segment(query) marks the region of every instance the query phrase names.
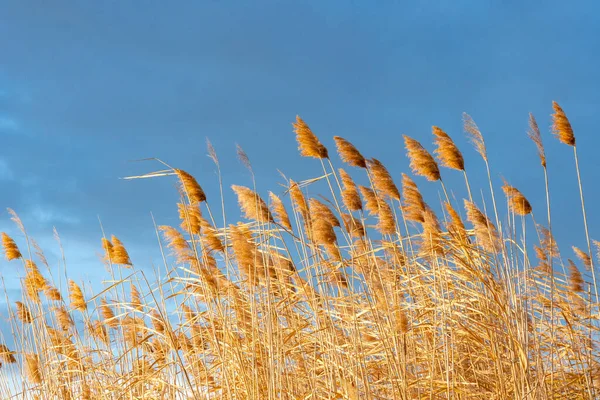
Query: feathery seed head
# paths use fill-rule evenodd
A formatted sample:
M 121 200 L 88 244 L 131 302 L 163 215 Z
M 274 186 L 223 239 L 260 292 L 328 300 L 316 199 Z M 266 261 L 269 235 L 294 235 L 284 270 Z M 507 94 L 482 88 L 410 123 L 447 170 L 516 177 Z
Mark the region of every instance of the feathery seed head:
M 365 159 L 355 146 L 344 138 L 338 136 L 334 136 L 334 140 L 339 154 L 342 161 L 348 164 L 348 165 L 362 168 L 366 168 L 367 164 Z
M 439 168 L 433 157 L 431 155 L 418 141 L 406 135 L 403 135 L 405 146 L 410 162 L 410 167 L 415 174 L 426 178 L 430 181 L 435 181 L 440 179 L 440 173 Z
M 442 129 L 434 125 L 432 129 L 435 137 L 434 141 L 437 147 L 434 152 L 437 156 L 442 166 L 452 169 L 464 171 L 464 160 L 462 154 L 453 141 Z
M 300 151 L 302 156 L 307 157 L 311 157 L 321 159 L 328 158 L 328 152 L 325 146 L 322 145 L 319 140 L 306 123 L 297 115 L 296 121 L 293 125 Z
M 563 110 L 557 102 L 553 101 L 552 105 L 555 112 L 556 113 L 552 114 L 553 122 L 552 128 L 553 132 L 557 137 L 561 143 L 571 146 L 576 146 L 576 141 L 572 127 L 566 115 Z
M 2 246 L 4 250 L 6 259 L 9 261 L 16 259 L 23 257 L 22 256 L 14 240 L 10 237 L 4 232 L 2 232 L 1 235 Z

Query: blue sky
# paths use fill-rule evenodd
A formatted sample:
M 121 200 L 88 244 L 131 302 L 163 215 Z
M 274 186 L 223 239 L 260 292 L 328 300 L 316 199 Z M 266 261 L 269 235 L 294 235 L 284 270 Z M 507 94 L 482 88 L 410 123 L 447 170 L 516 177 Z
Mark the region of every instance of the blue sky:
M 115 234 L 126 244 L 136 265 L 146 268 L 159 253 L 149 212 L 153 212 L 160 224 L 177 224 L 175 180 L 171 179 L 124 181 L 117 178 L 157 170 L 160 165 L 128 161 L 155 156 L 194 174 L 216 206 L 219 195 L 214 165 L 206 155 L 206 137 L 211 140 L 221 161 L 229 214 L 234 219 L 238 214 L 230 184 L 251 185 L 248 173 L 236 160 L 235 143 L 241 144 L 250 157 L 262 195 L 269 189 L 281 194 L 278 169 L 298 181 L 319 175 L 319 163 L 299 157 L 291 125 L 297 113 L 305 119 L 336 159 L 332 137 L 339 134 L 354 143 L 366 156 L 379 158 L 400 182 L 400 172 L 409 172 L 401 134 L 411 135 L 432 151 L 431 125 L 438 125 L 451 135 L 463 151 L 473 186 L 486 190 L 483 163 L 463 136 L 461 114 L 466 111 L 475 119 L 487 140 L 494 183 L 499 184 L 501 174 L 529 198 L 539 221 L 545 221 L 544 186 L 535 148 L 526 136 L 528 112 L 534 112 L 542 129 L 547 151 L 554 211 L 554 227 L 562 249 L 571 258 L 570 244 L 585 248 L 572 152 L 549 135 L 551 101 L 558 100 L 571 120 L 578 141 L 592 236 L 600 240 L 600 202 L 597 115 L 600 103 L 600 8 L 593 2 L 482 1 L 310 1 L 68 2 L 4 1 L 0 9 L 0 208 L 15 208 L 32 235 L 42 244 L 51 262 L 57 263 L 52 226 L 61 233 L 72 277 L 86 281 L 105 274 L 95 254 L 101 252 L 99 215 L 108 234 Z M 416 180 L 431 203 L 436 203 L 439 187 L 420 178 Z M 464 196 L 460 173 L 443 171 L 448 186 Z M 19 273 L 3 260 L 0 267 L 9 287 Z M 5 210 L 0 212 L 0 228 L 19 238 Z

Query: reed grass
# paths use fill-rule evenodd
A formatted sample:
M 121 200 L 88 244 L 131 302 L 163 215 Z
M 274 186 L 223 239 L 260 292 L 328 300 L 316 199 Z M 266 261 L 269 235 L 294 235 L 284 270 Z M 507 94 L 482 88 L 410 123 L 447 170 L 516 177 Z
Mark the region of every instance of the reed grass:
M 324 175 L 285 180 L 286 190 L 260 197 L 248 155 L 238 145 L 238 157 L 252 175 L 253 188 L 236 185 L 224 191 L 219 171 L 221 222 L 215 221 L 205 191 L 189 172 L 171 168 L 132 178 L 166 177 L 177 180 L 181 200 L 172 207 L 181 225 L 155 227 L 164 265 L 154 276 L 131 260 L 124 243 L 113 235 L 98 239 L 108 276 L 100 292 L 93 294 L 85 284 L 56 274 L 14 210 L 9 211 L 20 235 L 0 235 L 6 261 L 23 272 L 21 299 L 12 299 L 5 319 L 13 336 L 0 340 L 0 397 L 8 399 L 406 399 L 587 399 L 600 397 L 599 314 L 594 258 L 584 206 L 579 161 L 575 155 L 587 251 L 572 243 L 572 251 L 579 263 L 562 257 L 552 233 L 546 155 L 537 123 L 531 115 L 529 135 L 536 146 L 544 172 L 546 193 L 526 193 L 546 198 L 547 228 L 533 220 L 533 207 L 522 192 L 505 181 L 501 187 L 506 199 L 506 215 L 500 214 L 483 135 L 471 118 L 464 114 L 465 130 L 485 163 L 493 216 L 487 215 L 488 204 L 472 196 L 463 154 L 445 131 L 433 126 L 433 155 L 418 140 L 403 136 L 414 177 L 387 168 L 377 158 L 366 158 L 346 138 L 333 138 L 342 162 L 356 169 L 335 168 L 325 146 L 299 116 L 293 124 L 301 155 L 320 161 Z M 443 183 L 440 167 L 463 172 L 469 197 L 452 202 Z M 553 131 L 560 141 L 576 149 L 574 132 L 564 110 L 554 102 Z M 417 186 L 440 180 L 446 200 L 428 203 Z M 223 206 L 237 200 L 244 219 L 233 222 Z M 328 188 L 318 196 L 308 196 L 311 186 Z M 209 155 L 219 168 L 217 156 L 209 142 Z

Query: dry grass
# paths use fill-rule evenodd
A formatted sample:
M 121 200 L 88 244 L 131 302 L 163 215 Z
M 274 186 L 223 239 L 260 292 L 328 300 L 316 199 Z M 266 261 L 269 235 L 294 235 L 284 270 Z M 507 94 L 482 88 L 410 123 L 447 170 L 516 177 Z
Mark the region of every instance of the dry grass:
M 177 169 L 148 174 L 144 177 L 171 175 L 178 179 L 181 199 L 172 209 L 180 218 L 181 227 L 157 226 L 165 265 L 158 278 L 151 278 L 130 259 L 125 244 L 114 236 L 98 238 L 109 276 L 101 293 L 92 294 L 86 286 L 68 279 L 68 289 L 61 293 L 61 278 L 53 278 L 45 257 L 29 236 L 17 214 L 9 210 L 22 235 L 12 238 L 2 233 L 2 246 L 10 264 L 22 263 L 22 298 L 11 305 L 7 319 L 13 338 L 0 344 L 1 398 L 82 399 L 470 399 L 587 399 L 600 397 L 599 314 L 593 255 L 573 246 L 579 264 L 562 258 L 550 229 L 534 223 L 532 206 L 520 191 L 504 182 L 505 201 L 495 201 L 483 135 L 467 114 L 464 127 L 487 166 L 491 204 L 470 198 L 430 207 L 410 176 L 386 169 L 376 158 L 367 159 L 349 142 L 336 136 L 337 151 L 356 175 L 334 168 L 327 149 L 299 116 L 294 124 L 301 154 L 321 163 L 324 175 L 296 182 L 289 179 L 285 193 L 269 193 L 268 203 L 252 188 L 232 186 L 246 221 L 218 225 L 202 188 L 190 173 Z M 404 137 L 413 173 L 441 183 L 440 166 L 465 173 L 463 156 L 448 134 L 434 126 L 437 162 L 419 141 Z M 560 141 L 575 148 L 575 135 L 563 110 L 554 102 L 554 130 Z M 531 116 L 531 133 L 545 172 L 546 158 L 537 124 Z M 323 196 L 307 197 L 306 187 L 314 184 L 330 188 Z M 249 158 L 239 149 L 240 158 L 252 173 Z M 232 192 L 221 197 L 222 205 L 235 200 Z M 509 204 L 503 218 L 495 204 Z M 547 215 L 550 224 L 550 198 L 547 191 Z M 392 178 L 402 176 L 400 190 Z M 372 183 L 358 187 L 354 179 Z M 434 185 L 420 177 L 419 185 Z M 211 146 L 211 159 L 219 163 Z

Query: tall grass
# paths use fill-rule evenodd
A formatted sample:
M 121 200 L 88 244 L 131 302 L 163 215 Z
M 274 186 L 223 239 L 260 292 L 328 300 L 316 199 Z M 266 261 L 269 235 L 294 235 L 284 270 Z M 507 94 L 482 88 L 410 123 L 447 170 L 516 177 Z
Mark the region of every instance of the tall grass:
M 52 269 L 15 212 L 9 211 L 22 235 L 1 234 L 6 260 L 22 264 L 22 298 L 11 306 L 6 317 L 13 337 L 0 346 L 1 398 L 82 399 L 195 399 L 214 398 L 237 399 L 579 399 L 600 397 L 599 330 L 597 288 L 576 150 L 575 158 L 587 248 L 573 248 L 578 261 L 564 260 L 552 235 L 546 157 L 536 120 L 531 117 L 529 134 L 537 147 L 546 181 L 546 223 L 534 220 L 531 204 L 520 190 L 504 181 L 501 192 L 495 191 L 484 136 L 467 114 L 464 125 L 485 165 L 489 187 L 481 189 L 492 202 L 488 205 L 473 195 L 463 157 L 451 137 L 439 127 L 433 127 L 434 155 L 414 138 L 403 137 L 414 178 L 403 173 L 400 188 L 393 180 L 400 173 L 388 170 L 378 159 L 365 157 L 348 139 L 334 137 L 344 168 L 335 169 L 330 152 L 300 117 L 293 124 L 302 157 L 314 158 L 324 174 L 298 181 L 286 180 L 286 191 L 262 198 L 254 187 L 232 186 L 230 194 L 221 186 L 220 197 L 212 206 L 222 208 L 219 222 L 209 206 L 210 198 L 191 174 L 172 167 L 134 178 L 169 176 L 179 181 L 180 203 L 172 208 L 180 216 L 181 226 L 155 226 L 165 269 L 155 277 L 134 266 L 124 244 L 114 236 L 99 239 L 108 273 L 102 292 L 94 294 L 78 282 L 51 275 Z M 563 110 L 555 103 L 554 130 L 560 141 L 576 149 L 574 132 Z M 451 199 L 442 177 L 450 169 L 463 173 L 468 199 Z M 225 205 L 235 195 L 245 220 L 226 225 Z M 439 185 L 443 204 L 430 206 L 417 185 Z M 239 157 L 252 173 L 249 157 L 238 147 Z M 317 187 L 326 189 L 319 197 L 306 195 Z M 508 214 L 502 215 L 497 204 L 508 204 Z M 209 143 L 211 157 L 219 168 L 219 161 Z M 353 176 L 370 183 L 358 186 Z

